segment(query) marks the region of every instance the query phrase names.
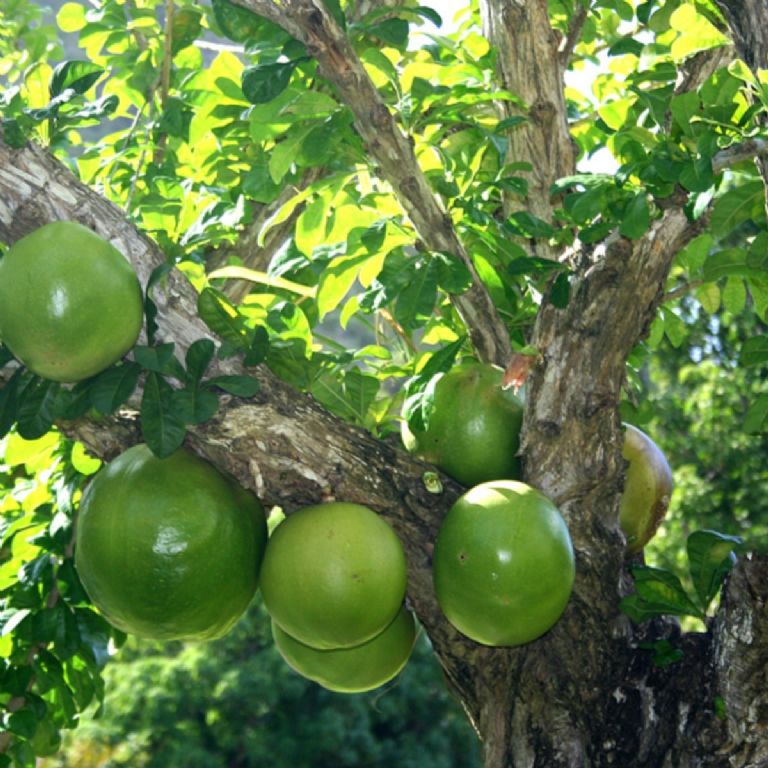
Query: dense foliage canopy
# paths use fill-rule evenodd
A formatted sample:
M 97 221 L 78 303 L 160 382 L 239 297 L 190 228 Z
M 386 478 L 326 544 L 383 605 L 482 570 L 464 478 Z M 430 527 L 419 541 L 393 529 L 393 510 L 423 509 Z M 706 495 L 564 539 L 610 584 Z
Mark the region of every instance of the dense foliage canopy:
M 713 602 L 737 551 L 768 550 L 768 377 L 768 223 L 766 219 L 768 67 L 752 2 L 736 13 L 730 0 L 475 0 L 448 4 L 407 0 L 109 0 L 64 2 L 49 14 L 29 0 L 6 0 L 0 22 L 0 242 L 3 249 L 51 218 L 74 218 L 112 241 L 132 262 L 144 287 L 145 331 L 126 359 L 73 386 L 37 378 L 0 345 L 0 765 L 29 766 L 104 700 L 104 664 L 125 641 L 92 607 L 73 567 L 73 530 L 82 489 L 101 462 L 141 439 L 163 457 L 186 443 L 286 513 L 329 498 L 369 504 L 395 527 L 409 559 L 409 598 L 454 690 L 483 740 L 487 768 L 515 765 L 533 752 L 553 766 L 612 759 L 605 742 L 641 761 L 645 750 L 695 750 L 672 723 L 651 748 L 644 740 L 648 722 L 601 737 L 625 716 L 612 713 L 608 694 L 638 676 L 635 652 L 664 668 L 684 656 L 658 615 L 691 616 L 717 646 L 721 664 L 737 652 L 725 617 L 716 625 Z M 577 555 L 575 596 L 559 628 L 518 654 L 477 649 L 448 627 L 433 599 L 429 567 L 436 525 L 462 489 L 448 477 L 398 452 L 401 418 L 418 430 L 429 420 L 438 377 L 468 357 L 502 366 L 526 399 L 521 453 L 524 478 L 555 500 L 569 524 Z M 421 661 L 390 691 L 326 708 L 329 696 L 278 670 L 256 608 L 210 658 L 202 648 L 176 648 L 167 662 L 150 651 L 113 674 L 112 720 L 130 765 L 257 764 L 267 754 L 293 761 L 292 735 L 313 744 L 318 766 L 331 751 L 334 765 L 407 764 L 415 744 L 472 750 Z M 658 569 L 625 562 L 615 516 L 621 487 L 620 420 L 652 433 L 673 466 L 677 487 L 668 521 L 645 555 Z M 707 692 L 700 727 L 737 730 L 740 701 L 703 661 L 692 673 Z M 164 706 L 177 707 L 189 674 L 196 680 L 172 730 Z M 583 701 L 596 690 L 604 705 L 586 714 Z M 435 747 L 434 767 L 455 764 Z M 215 704 L 201 696 L 219 680 Z

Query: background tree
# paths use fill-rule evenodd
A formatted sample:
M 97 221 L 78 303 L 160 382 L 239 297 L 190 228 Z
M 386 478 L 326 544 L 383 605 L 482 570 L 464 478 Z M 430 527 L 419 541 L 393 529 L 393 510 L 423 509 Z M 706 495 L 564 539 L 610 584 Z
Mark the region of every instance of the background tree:
M 106 459 L 142 437 L 160 454 L 186 443 L 285 512 L 331 497 L 368 504 L 395 526 L 409 554 L 409 598 L 457 695 L 482 739 L 485 766 L 758 765 L 765 761 L 766 561 L 743 556 L 705 633 L 682 634 L 668 619 L 633 624 L 618 606 L 632 588 L 616 518 L 623 474 L 619 409 L 626 380 L 643 367 L 643 341 L 682 343 L 689 306 L 704 314 L 750 306 L 752 335 L 737 346 L 738 365 L 747 368 L 765 363 L 766 261 L 764 143 L 766 11 L 759 2 L 558 2 L 485 0 L 467 7 L 456 32 L 410 47 L 411 34 L 422 21 L 439 21 L 433 9 L 404 3 L 241 0 L 205 8 L 183 3 L 104 3 L 90 10 L 67 2 L 57 16 L 63 30 L 79 33 L 87 60 L 47 67 L 47 43 L 31 63 L 11 54 L 0 155 L 0 238 L 8 244 L 48 220 L 73 217 L 114 241 L 130 259 L 147 288 L 148 330 L 128 360 L 73 389 L 41 381 L 10 363 L 4 370 L 0 424 L 30 438 L 46 433 L 53 423 Z M 576 589 L 563 619 L 542 639 L 517 649 L 482 648 L 460 636 L 442 617 L 431 588 L 430 557 L 439 520 L 461 489 L 446 476 L 425 484 L 426 466 L 404 455 L 387 436 L 396 426 L 406 378 L 412 392 L 464 354 L 517 369 L 529 365 L 522 458 L 526 480 L 557 502 L 569 524 L 577 553 Z M 7 730 L 0 738 L 2 753 L 23 764 L 41 719 L 71 725 L 100 688 L 97 662 L 109 632 L 78 594 L 66 533 L 78 487 L 65 481 L 64 519 L 44 525 L 29 551 L 30 509 L 13 507 L 4 535 L 4 684 Z M 638 570 L 634 617 L 691 611 L 691 601 L 661 572 Z M 716 539 L 689 546 L 699 603 L 712 597 L 708 579 L 729 559 Z M 764 433 L 768 398 L 759 380 L 728 424 L 751 434 Z M 576 161 L 604 147 L 619 165 L 615 174 L 577 173 Z M 566 84 L 572 72 L 601 57 L 609 65 L 588 91 Z M 80 126 L 109 117 L 120 120 L 105 139 L 81 146 Z M 245 47 L 232 51 L 195 43 L 209 26 Z M 364 342 L 349 351 L 336 336 L 335 324 L 365 327 Z M 676 665 L 659 664 L 660 642 L 684 652 Z M 48 143 L 48 150 L 24 142 L 29 135 Z M 23 14 L 16 36 L 28 36 Z

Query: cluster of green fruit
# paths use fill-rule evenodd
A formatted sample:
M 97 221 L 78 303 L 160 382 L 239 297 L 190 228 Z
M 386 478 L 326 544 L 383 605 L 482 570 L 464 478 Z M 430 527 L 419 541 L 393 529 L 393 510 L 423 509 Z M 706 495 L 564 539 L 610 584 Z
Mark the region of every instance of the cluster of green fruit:
M 530 642 L 548 631 L 559 620 L 568 602 L 575 578 L 574 554 L 568 528 L 559 511 L 547 497 L 521 481 L 518 454 L 524 404 L 511 390 L 503 388 L 503 370 L 474 362 L 455 367 L 439 379 L 434 389 L 434 402 L 425 428 L 412 430 L 404 420 L 401 435 L 406 449 L 432 463 L 471 489 L 450 508 L 439 529 L 433 556 L 433 577 L 437 599 L 446 617 L 460 632 L 480 643 L 493 646 L 512 646 Z M 672 475 L 664 454 L 647 435 L 631 425 L 626 425 L 623 456 L 628 462 L 625 486 L 621 500 L 619 521 L 630 553 L 639 551 L 652 538 L 666 511 L 672 490 Z
M 334 691 L 358 692 L 376 688 L 396 676 L 407 662 L 417 636 L 414 617 L 405 607 L 406 563 L 402 545 L 388 524 L 371 510 L 358 504 L 334 502 L 303 508 L 281 522 L 268 540 L 265 512 L 257 498 L 190 451 L 180 449 L 166 459 L 157 459 L 145 445 L 136 445 L 120 455 L 97 475 L 81 499 L 75 553 L 77 570 L 91 600 L 114 626 L 137 636 L 165 640 L 177 639 L 210 640 L 227 633 L 250 603 L 260 582 L 265 605 L 272 616 L 274 643 L 286 661 L 300 674 Z
M 260 582 L 265 604 L 272 617 L 274 642 L 286 661 L 300 673 L 332 690 L 351 692 L 372 689 L 395 677 L 407 662 L 417 636 L 414 616 L 405 608 L 406 562 L 400 540 L 374 511 L 355 503 L 331 502 L 301 509 L 285 519 L 268 539 L 265 513 L 259 499 L 185 448 L 162 460 L 141 444 L 125 451 L 96 476 L 81 500 L 76 539 L 76 568 L 92 601 L 115 626 L 131 634 L 158 639 L 211 639 L 227 633 L 250 603 Z M 424 430 L 402 429 L 405 446 L 471 488 L 448 511 L 435 542 L 433 565 L 435 592 L 446 617 L 462 633 L 485 645 L 511 646 L 529 642 L 549 630 L 564 612 L 575 578 L 574 552 L 566 523 L 552 501 L 520 481 L 519 445 L 523 404 L 511 391 L 503 389 L 501 369 L 475 363 L 457 367 L 442 377 L 434 389 L 434 406 Z M 143 318 L 141 286 L 131 267 L 114 247 L 78 223 L 63 221 L 48 224 L 18 241 L 0 261 L 0 339 L 33 373 L 60 382 L 76 382 L 94 375 L 121 358 L 137 341 Z M 627 427 L 624 452 L 629 464 L 620 520 L 631 551 L 638 551 L 653 534 L 666 509 L 672 485 L 669 467 L 656 445 L 638 429 Z

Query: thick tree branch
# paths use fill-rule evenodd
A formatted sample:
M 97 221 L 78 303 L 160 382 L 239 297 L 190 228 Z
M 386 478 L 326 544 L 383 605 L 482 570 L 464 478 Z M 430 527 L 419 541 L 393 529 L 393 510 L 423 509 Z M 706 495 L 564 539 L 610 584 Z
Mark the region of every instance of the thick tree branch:
M 519 206 L 547 222 L 552 222 L 553 205 L 550 196 L 551 186 L 557 179 L 574 173 L 575 156 L 568 126 L 558 37 L 550 24 L 546 0 L 480 0 L 485 35 L 497 51 L 499 75 L 502 87 L 520 97 L 525 107 L 508 102 L 503 105 L 506 117 L 522 114 L 528 121 L 509 133 L 509 162 L 528 162 L 532 169 L 525 174 L 529 182 L 527 199 Z M 544 242 L 538 240 L 533 247 L 536 256 L 553 259 L 559 254 Z
M 350 42 L 320 0 L 286 0 L 281 11 L 276 14 L 272 4 L 257 0 L 235 0 L 238 4 L 265 16 L 265 6 L 271 6 L 269 17 L 304 43 L 310 53 L 317 61 L 323 74 L 335 87 L 341 99 L 353 112 L 357 129 L 378 166 L 380 175 L 389 183 L 428 250 L 455 254 L 466 264 L 474 280 L 470 289 L 452 299 L 467 328 L 478 355 L 483 360 L 505 366 L 511 354 L 511 347 L 507 331 L 465 248 L 458 238 L 450 218 L 441 207 L 418 164 L 410 141 L 401 131 L 394 117 L 380 96 Z

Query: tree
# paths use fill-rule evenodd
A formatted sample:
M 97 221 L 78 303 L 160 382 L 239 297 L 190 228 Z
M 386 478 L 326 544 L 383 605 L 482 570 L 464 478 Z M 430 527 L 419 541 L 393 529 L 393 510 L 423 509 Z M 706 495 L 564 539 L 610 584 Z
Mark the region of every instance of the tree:
M 0 161 L 0 238 L 8 244 L 52 218 L 76 219 L 113 241 L 130 259 L 147 289 L 148 331 L 130 360 L 74 390 L 44 383 L 9 364 L 1 402 L 2 423 L 32 437 L 53 423 L 105 459 L 143 438 L 162 454 L 183 441 L 286 513 L 328 497 L 367 504 L 391 522 L 407 548 L 410 601 L 482 742 L 487 766 L 755 766 L 768 760 L 764 737 L 767 560 L 742 555 L 704 632 L 684 634 L 666 617 L 632 623 L 619 605 L 634 588 L 616 518 L 623 476 L 619 411 L 624 385 L 662 335 L 679 344 L 688 332 L 677 301 L 690 296 L 702 312 L 713 311 L 715 290 L 730 307 L 749 304 L 756 334 L 739 344 L 739 366 L 766 362 L 765 66 L 768 13 L 758 0 L 669 0 L 665 2 L 485 0 L 467 6 L 458 31 L 409 48 L 410 33 L 424 20 L 438 21 L 435 10 L 406 1 L 216 0 L 210 10 L 168 1 L 160 29 L 154 3 L 127 6 L 106 2 L 91 12 L 67 2 L 58 15 L 62 28 L 79 32 L 89 60 L 60 64 L 41 95 L 42 60 L 7 97 Z M 547 636 L 518 649 L 486 648 L 466 640 L 444 620 L 433 595 L 429 556 L 441 516 L 463 489 L 407 455 L 390 439 L 407 377 L 409 396 L 425 391 L 427 379 L 467 354 L 509 369 L 511 378 L 527 375 L 522 453 L 525 480 L 553 499 L 567 519 L 577 555 L 576 585 L 567 612 Z M 6 709 L 32 712 L 42 647 L 29 630 L 5 667 L 15 686 Z M 684 598 L 663 574 L 641 570 L 645 594 L 658 596 L 646 614 L 683 612 Z M 130 120 L 113 135 L 73 152 L 78 126 L 110 114 Z M 224 50 L 206 65 L 195 41 L 208 24 L 246 47 L 241 57 Z M 759 392 L 729 424 L 734 431 L 765 432 L 768 397 Z M 731 553 L 694 547 L 702 603 L 713 594 L 700 579 L 723 573 Z M 361 323 L 369 335 L 351 352 L 325 332 L 337 315 L 342 325 Z M 594 60 L 610 63 L 588 93 L 565 83 L 567 75 Z M 576 162 L 605 147 L 617 161 L 616 173 L 578 172 Z M 652 663 L 661 642 L 684 653 L 672 666 Z M 12 603 L 7 628 L 30 622 L 24 603 Z M 49 142 L 48 150 L 24 141 L 30 133 Z

